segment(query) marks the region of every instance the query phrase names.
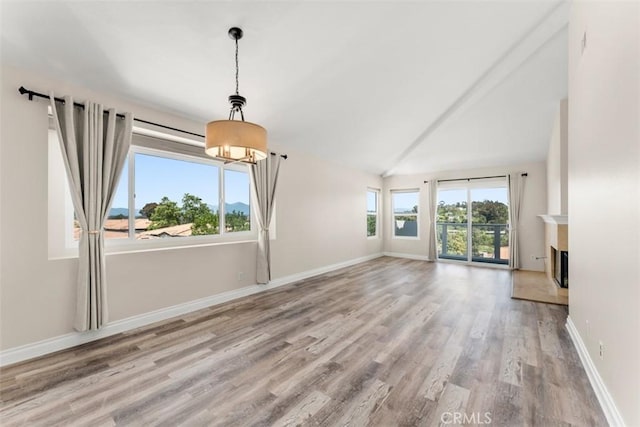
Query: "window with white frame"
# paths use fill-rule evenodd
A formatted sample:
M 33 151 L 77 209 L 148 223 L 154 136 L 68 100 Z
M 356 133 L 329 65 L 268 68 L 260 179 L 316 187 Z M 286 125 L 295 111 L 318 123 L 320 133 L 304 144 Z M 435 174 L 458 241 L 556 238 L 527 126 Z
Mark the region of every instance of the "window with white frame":
M 367 237 L 376 237 L 379 235 L 378 230 L 378 226 L 379 194 L 379 190 L 369 189 L 367 191 Z
M 116 197 L 111 209 L 110 220 L 116 211 L 124 210 L 135 226 L 128 230 L 127 237 L 144 240 L 220 234 L 220 166 L 206 160 L 175 153 L 167 153 L 152 149 L 133 146 L 129 155 L 130 166 L 126 172 L 135 185 L 124 192 L 123 198 Z
M 251 217 L 250 177 L 248 167 L 243 164 L 225 165 L 204 155 L 202 147 L 134 133 L 131 146 L 104 229 L 106 240 L 124 242 L 154 241 L 164 246 L 186 241 L 200 242 L 202 238 L 252 234 Z M 79 238 L 80 230 L 74 216 L 69 193 L 65 176 L 62 183 L 58 182 L 65 175 L 56 132 L 52 130 L 49 134 L 50 157 L 49 190 L 50 208 L 55 224 L 50 219 L 50 229 L 59 230 L 49 234 L 49 238 L 58 241 L 58 246 L 72 247 Z M 60 246 L 61 228 L 71 231 L 71 236 L 66 236 Z M 73 223 L 72 227 L 62 226 L 61 221 Z M 60 198 L 70 199 L 61 203 Z
M 418 238 L 418 222 L 419 200 L 419 190 L 391 190 L 393 221 L 393 237 L 398 238 Z

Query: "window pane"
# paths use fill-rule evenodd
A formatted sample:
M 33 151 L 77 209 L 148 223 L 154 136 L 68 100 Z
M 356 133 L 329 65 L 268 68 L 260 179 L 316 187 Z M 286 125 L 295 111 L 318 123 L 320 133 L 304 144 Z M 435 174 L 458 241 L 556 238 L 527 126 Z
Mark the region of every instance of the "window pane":
M 135 195 L 136 217 L 136 238 L 141 240 L 198 235 L 219 234 L 219 215 L 218 211 L 219 189 L 219 169 L 215 166 L 194 162 L 136 153 L 135 158 Z
M 128 201 L 128 158 L 127 158 L 124 165 L 113 202 L 110 209 L 109 214 L 104 227 L 105 232 L 104 233 L 105 239 L 124 238 L 128 237 L 129 222 Z
M 251 227 L 250 220 L 250 184 L 249 175 L 247 172 L 231 170 L 224 170 L 225 204 L 225 232 L 249 231 Z
M 376 213 L 377 211 L 377 192 L 373 191 L 367 191 L 367 212 L 370 213 Z
M 467 189 L 438 190 L 437 231 L 437 237 L 438 255 L 443 258 L 458 259 L 466 259 L 467 255 L 468 240 L 467 222 Z
M 438 190 L 437 223 L 467 223 L 467 193 L 466 189 L 454 189 L 450 190 Z
M 467 255 L 467 224 L 445 223 L 437 223 L 437 239 L 438 255 L 443 258 L 466 259 Z
M 378 202 L 377 200 L 378 196 L 378 192 L 374 191 L 367 191 L 367 236 L 372 237 L 377 236 L 377 218 Z
M 372 237 L 377 235 L 377 215 L 373 214 L 373 215 L 369 214 L 368 216 L 367 214 L 367 235 L 368 237 Z
M 413 215 L 396 215 L 394 218 L 394 230 L 395 236 L 414 237 L 418 237 L 417 228 L 417 216 Z
M 508 263 L 509 253 L 508 233 L 507 229 L 508 219 L 508 193 L 506 187 L 500 188 L 475 188 L 470 190 L 472 211 L 472 260 Z
M 392 192 L 393 200 L 394 214 L 413 213 L 418 213 L 419 197 L 419 192 Z

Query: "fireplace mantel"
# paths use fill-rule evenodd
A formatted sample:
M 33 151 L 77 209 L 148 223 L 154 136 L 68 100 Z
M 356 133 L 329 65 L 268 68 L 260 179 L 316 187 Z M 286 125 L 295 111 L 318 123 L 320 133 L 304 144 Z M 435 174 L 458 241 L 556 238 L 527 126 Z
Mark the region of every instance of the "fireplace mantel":
M 545 221 L 545 233 L 546 237 L 545 241 L 547 248 L 551 247 L 561 251 L 568 251 L 568 227 L 567 216 L 557 215 L 538 215 Z M 546 256 L 550 258 L 551 253 L 547 253 Z
M 567 225 L 568 223 L 568 216 L 566 215 L 559 215 L 541 214 L 543 215 L 538 215 L 545 223 L 550 224 L 563 225 Z

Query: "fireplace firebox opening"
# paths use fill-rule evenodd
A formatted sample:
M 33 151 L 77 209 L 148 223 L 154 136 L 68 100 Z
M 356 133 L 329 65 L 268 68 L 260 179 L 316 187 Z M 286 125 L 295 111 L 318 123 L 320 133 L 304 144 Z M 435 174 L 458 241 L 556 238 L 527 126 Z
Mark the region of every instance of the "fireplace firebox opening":
M 569 285 L 568 280 L 568 251 L 560 251 L 553 247 L 551 247 L 552 258 L 551 256 L 553 277 L 556 282 L 560 287 L 564 288 L 568 288 Z

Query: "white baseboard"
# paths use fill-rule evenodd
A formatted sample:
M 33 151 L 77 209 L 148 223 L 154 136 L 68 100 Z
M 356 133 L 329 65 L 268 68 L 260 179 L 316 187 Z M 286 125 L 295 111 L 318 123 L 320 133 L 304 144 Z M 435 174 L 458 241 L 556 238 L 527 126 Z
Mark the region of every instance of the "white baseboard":
M 598 372 L 596 367 L 575 325 L 569 316 L 566 323 L 566 329 L 567 329 L 575 347 L 592 386 L 605 415 L 610 426 L 617 427 L 624 427 L 625 425 L 623 418 L 618 410 L 612 397 Z
M 391 252 L 383 252 L 383 255 L 386 256 L 398 258 L 402 258 L 416 260 L 426 261 L 430 261 L 430 259 L 425 255 L 420 255 L 403 253 Z
M 315 276 L 358 264 L 364 262 L 372 260 L 383 256 L 382 252 L 374 254 L 326 266 L 314 269 L 272 280 L 267 286 L 269 288 L 291 283 Z M 264 284 L 263 286 L 260 288 L 264 288 Z
M 74 332 L 13 348 L 8 349 L 0 352 L 0 366 L 5 366 L 69 348 L 157 322 L 199 310 L 208 307 L 272 289 L 308 278 L 371 260 L 380 257 L 381 253 L 370 255 L 275 279 L 266 285 L 252 285 L 161 309 L 109 323 L 98 331 Z

